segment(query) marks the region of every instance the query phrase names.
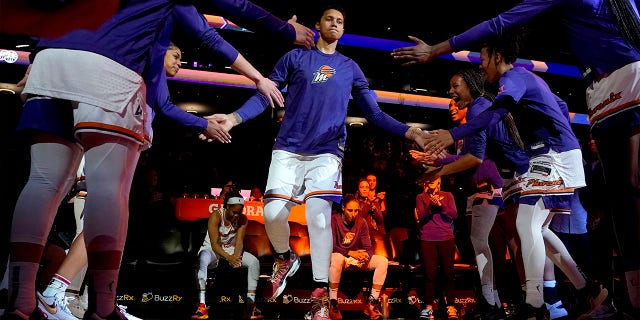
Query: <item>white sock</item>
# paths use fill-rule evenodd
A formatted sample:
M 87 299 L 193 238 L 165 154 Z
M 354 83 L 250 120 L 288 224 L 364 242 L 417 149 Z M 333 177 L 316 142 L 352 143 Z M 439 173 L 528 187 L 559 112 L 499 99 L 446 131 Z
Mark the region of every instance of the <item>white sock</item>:
M 58 274 L 55 274 L 50 281 L 43 293 L 43 296 L 51 297 L 57 294 L 65 292 L 70 283 L 70 281 L 62 276 Z
M 545 287 L 553 288 L 556 287 L 556 280 L 544 280 L 543 285 Z
M 500 308 L 502 305 L 501 301 L 499 297 L 498 290 L 496 289 L 493 290 L 494 296 L 494 301 L 496 306 Z
M 255 292 L 248 292 L 247 294 L 247 298 L 252 300 L 254 303 L 256 299 L 255 298 L 256 295 Z
M 377 300 L 379 297 L 380 293 L 380 289 L 376 289 L 372 288 L 371 291 L 371 296 L 375 299 Z
M 201 290 L 199 293 L 199 297 L 200 301 L 198 302 L 205 304 L 206 304 L 205 301 L 206 292 L 205 290 Z
M 481 286 L 481 288 L 483 296 L 489 305 L 495 305 L 494 294 L 494 290 L 492 286 L 488 284 L 486 284 Z

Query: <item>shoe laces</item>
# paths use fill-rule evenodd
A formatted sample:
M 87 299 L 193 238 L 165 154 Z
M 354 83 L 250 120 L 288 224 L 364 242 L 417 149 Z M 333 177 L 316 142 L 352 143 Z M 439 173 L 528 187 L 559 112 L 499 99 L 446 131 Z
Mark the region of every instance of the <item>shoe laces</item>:
M 75 297 L 69 296 L 65 296 L 64 298 L 60 300 L 60 302 L 59 306 L 63 309 L 67 311 L 69 311 L 68 306 L 70 301 L 75 300 Z
M 118 304 L 116 304 L 116 306 L 122 314 L 126 316 L 127 314 L 128 316 L 128 312 L 125 310 L 127 310 L 127 306 Z
M 381 315 L 380 306 L 380 304 L 376 301 L 370 300 L 368 303 L 369 309 L 372 314 L 377 315 Z
M 60 292 L 55 294 L 54 294 L 53 298 L 56 304 L 63 309 L 68 310 L 68 306 L 70 301 L 75 299 L 75 297 L 65 295 L 65 293 L 64 292 Z
M 329 299 L 327 295 L 322 295 L 318 296 L 312 296 L 311 299 L 311 303 L 312 305 L 311 310 L 313 315 L 315 316 L 319 316 L 325 318 L 329 318 L 329 312 L 328 307 L 329 303 Z
M 288 270 L 288 261 L 286 260 L 282 260 L 276 259 L 273 266 L 273 275 L 270 280 L 274 283 L 279 282 L 286 274 Z

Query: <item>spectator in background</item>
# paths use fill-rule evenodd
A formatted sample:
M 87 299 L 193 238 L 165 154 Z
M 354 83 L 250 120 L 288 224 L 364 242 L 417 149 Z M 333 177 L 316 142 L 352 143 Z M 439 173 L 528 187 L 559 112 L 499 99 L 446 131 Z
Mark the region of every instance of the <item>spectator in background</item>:
M 249 201 L 255 201 L 262 202 L 263 200 L 263 195 L 261 190 L 260 187 L 254 186 L 251 190 Z
M 263 319 L 262 315 L 255 305 L 256 297 L 256 291 L 260 268 L 258 259 L 250 253 L 243 250 L 243 243 L 248 220 L 243 213 L 244 199 L 237 190 L 229 190 L 224 197 L 224 206 L 211 214 L 208 223 L 208 232 L 198 253 L 199 267 L 197 273 L 199 292 L 199 306 L 192 319 L 209 319 L 208 308 L 206 304 L 206 283 L 208 269 L 217 268 L 221 260 L 232 268 L 247 267 L 247 293 L 245 319 Z
M 366 180 L 369 185 L 369 193 L 368 198 L 372 206 L 382 214 L 384 221 L 387 215 L 386 196 L 386 191 L 379 191 L 377 187 L 378 185 L 378 180 L 376 174 L 371 173 L 366 176 Z M 385 232 L 389 230 L 385 230 Z
M 443 281 L 443 302 L 447 309 L 446 313 L 449 318 L 457 318 L 457 310 L 453 304 L 455 287 L 454 278 L 454 266 L 456 247 L 453 231 L 453 222 L 458 216 L 456 205 L 452 193 L 440 190 L 442 180 L 438 177 L 432 181 L 428 181 L 424 186 L 424 192 L 416 196 L 416 219 L 420 228 L 420 253 L 425 271 L 425 283 L 424 300 L 426 305 L 420 314 L 420 319 L 433 319 L 433 312 L 439 308 L 434 303 L 436 295 L 436 282 L 439 278 Z M 442 272 L 442 278 L 438 277 L 438 266 Z
M 223 200 L 228 192 L 232 191 L 237 189 L 237 186 L 232 179 L 228 179 L 223 185 L 221 189 L 220 194 L 215 198 L 218 199 Z
M 382 315 L 378 299 L 387 274 L 388 262 L 386 257 L 373 254 L 371 239 L 366 221 L 359 216 L 360 205 L 354 195 L 349 194 L 344 197 L 343 213 L 332 215 L 331 222 L 333 237 L 333 252 L 331 256 L 329 279 L 330 319 L 342 319 L 337 300 L 338 290 L 343 269 L 352 270 L 374 270 L 370 295 L 367 301 L 364 312 L 372 319 L 381 319 Z
M 369 184 L 366 179 L 363 178 L 358 181 L 358 190 L 356 196 L 360 206 L 360 211 L 359 216 L 364 219 L 371 230 L 375 230 L 385 235 L 384 222 L 384 217 L 380 207 L 379 203 L 375 201 L 371 201 L 369 197 L 370 191 Z

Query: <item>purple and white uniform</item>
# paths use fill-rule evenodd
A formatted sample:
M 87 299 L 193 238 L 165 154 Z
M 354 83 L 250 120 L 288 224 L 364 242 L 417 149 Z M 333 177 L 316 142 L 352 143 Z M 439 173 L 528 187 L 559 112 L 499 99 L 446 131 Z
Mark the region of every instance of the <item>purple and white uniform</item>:
M 530 158 L 528 172 L 519 176 L 520 203 L 534 204 L 542 197 L 548 209 L 570 210 L 570 200 L 574 188 L 585 186 L 580 147 L 570 125 L 566 104 L 551 92 L 547 84 L 536 75 L 520 67 L 515 67 L 503 74 L 499 81 L 500 91 L 495 101 L 498 101 L 506 96 L 513 98 L 517 105 L 507 107 L 491 107 L 464 125 L 453 128 L 450 131 L 455 140 L 493 125 L 509 112 L 512 114 L 525 145 L 525 151 Z

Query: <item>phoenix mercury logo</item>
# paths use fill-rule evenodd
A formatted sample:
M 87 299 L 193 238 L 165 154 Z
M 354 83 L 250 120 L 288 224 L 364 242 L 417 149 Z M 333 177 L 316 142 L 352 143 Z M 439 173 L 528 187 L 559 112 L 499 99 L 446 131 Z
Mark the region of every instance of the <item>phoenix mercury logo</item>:
M 323 65 L 317 70 L 319 71 L 314 72 L 312 83 L 322 83 L 328 81 L 328 79 L 334 75 L 336 71 L 335 69 L 329 66 L 325 65 Z

